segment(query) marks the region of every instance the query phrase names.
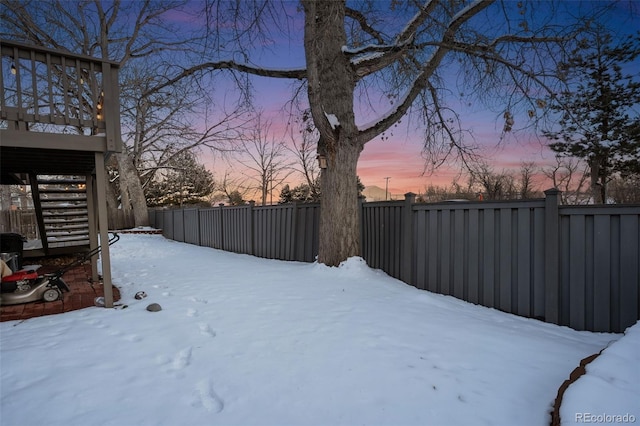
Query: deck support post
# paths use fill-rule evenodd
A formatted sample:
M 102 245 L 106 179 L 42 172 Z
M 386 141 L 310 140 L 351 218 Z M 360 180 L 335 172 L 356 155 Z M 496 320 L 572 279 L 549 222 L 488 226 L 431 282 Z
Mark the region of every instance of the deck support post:
M 108 227 L 107 205 L 106 198 L 106 186 L 107 182 L 105 170 L 105 162 L 103 153 L 95 153 L 96 190 L 97 196 L 98 224 L 100 238 L 101 254 L 100 254 L 102 268 L 105 308 L 113 308 L 113 294 L 111 272 Z

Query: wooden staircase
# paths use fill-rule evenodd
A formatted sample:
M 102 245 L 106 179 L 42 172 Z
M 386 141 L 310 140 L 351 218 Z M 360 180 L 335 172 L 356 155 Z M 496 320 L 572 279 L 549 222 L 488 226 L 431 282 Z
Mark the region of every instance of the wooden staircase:
M 42 211 L 38 221 L 44 253 L 47 255 L 82 251 L 89 247 L 89 222 L 87 190 L 85 176 L 36 175 L 31 184 L 34 202 L 37 211 Z

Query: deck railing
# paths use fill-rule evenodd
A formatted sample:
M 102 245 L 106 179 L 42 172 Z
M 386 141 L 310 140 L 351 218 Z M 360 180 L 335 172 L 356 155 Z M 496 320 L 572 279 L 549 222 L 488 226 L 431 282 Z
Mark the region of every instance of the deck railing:
M 22 132 L 45 132 L 55 134 L 62 133 L 68 136 L 93 136 L 97 135 L 106 137 L 106 151 L 120 151 L 118 64 L 114 62 L 66 52 L 28 45 L 8 40 L 0 40 L 1 61 L 0 72 L 0 119 L 3 123 L 2 130 Z

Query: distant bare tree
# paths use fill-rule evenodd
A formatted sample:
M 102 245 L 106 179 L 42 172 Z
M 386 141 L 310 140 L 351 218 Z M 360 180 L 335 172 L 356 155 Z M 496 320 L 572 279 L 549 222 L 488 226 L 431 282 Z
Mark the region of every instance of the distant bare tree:
M 133 212 L 136 225 L 148 225 L 148 216 L 143 186 L 152 180 L 157 171 L 168 164 L 173 157 L 195 148 L 225 149 L 227 141 L 237 139 L 243 125 L 241 108 L 233 108 L 213 121 L 210 117 L 214 94 L 210 87 L 204 90 L 197 81 L 187 78 L 180 82 L 157 89 L 166 80 L 163 76 L 166 66 L 197 52 L 204 35 L 191 32 L 190 28 L 166 17 L 170 12 L 179 13 L 188 20 L 190 16 L 188 2 L 183 0 L 158 2 L 149 0 L 130 2 L 117 1 L 106 3 L 100 1 L 36 0 L 15 1 L 7 0 L 0 7 L 2 24 L 2 36 L 38 45 L 61 49 L 118 62 L 120 69 L 121 121 L 125 152 L 114 155 L 116 161 L 110 175 L 115 188 L 111 188 L 108 203 L 112 212 L 120 206 Z
M 303 175 L 306 184 L 312 193 L 310 198 L 319 199 L 319 194 L 316 193 L 320 174 L 320 169 L 318 163 L 316 148 L 317 132 L 311 126 L 307 125 L 308 119 L 304 119 L 301 128 L 296 135 L 294 127 L 290 128 L 290 138 L 293 145 L 287 148 L 293 153 L 296 162 L 295 166 L 297 171 Z
M 499 173 L 494 171 L 492 167 L 485 163 L 477 163 L 469 173 L 471 182 L 480 187 L 480 191 L 483 193 L 486 200 L 500 200 L 514 198 L 517 192 L 517 187 L 513 175 L 505 171 Z
M 286 144 L 282 141 L 276 140 L 270 133 L 271 124 L 265 120 L 259 115 L 256 120 L 256 124 L 255 128 L 248 138 L 240 142 L 241 146 L 239 152 L 242 156 L 237 160 L 244 165 L 248 171 L 245 173 L 248 178 L 256 183 L 256 188 L 260 192 L 262 205 L 267 204 L 267 197 L 270 193 L 271 197 L 270 203 L 273 203 L 273 190 L 282 185 L 287 178 L 292 172 L 291 168 L 293 164 L 286 155 L 287 149 Z
M 215 179 L 214 186 L 214 191 L 209 200 L 212 205 L 217 203 L 226 202 L 231 203 L 231 200 L 245 199 L 250 191 L 245 184 L 246 177 L 240 178 L 229 169 L 225 169 L 224 171 L 223 178 Z
M 535 197 L 539 191 L 534 187 L 533 180 L 535 173 L 538 168 L 534 162 L 522 162 L 519 170 L 517 186 L 519 198 L 522 199 L 529 199 Z
M 589 182 L 588 165 L 576 159 L 560 156 L 555 156 L 555 164 L 549 166 L 543 169 L 544 175 L 551 179 L 553 186 L 561 191 L 561 204 L 584 204 L 588 202 L 590 198 L 589 193 Z
M 614 203 L 619 204 L 640 204 L 640 175 L 636 174 L 633 174 L 624 178 L 617 176 L 612 179 L 609 184 L 609 196 Z

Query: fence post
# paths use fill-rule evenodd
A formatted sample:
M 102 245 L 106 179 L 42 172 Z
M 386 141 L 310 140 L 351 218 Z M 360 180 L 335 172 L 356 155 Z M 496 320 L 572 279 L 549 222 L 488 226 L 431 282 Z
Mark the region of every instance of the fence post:
M 224 205 L 223 203 L 219 203 L 219 223 L 220 247 L 216 247 L 222 250 L 225 250 L 224 241 L 224 236 L 223 231 L 224 233 L 223 218 L 223 209 Z
M 358 205 L 360 233 L 359 238 L 359 256 L 364 258 L 364 241 L 363 243 L 364 237 L 364 202 L 366 201 L 366 197 L 363 195 L 358 196 Z
M 560 324 L 560 281 L 559 277 L 560 249 L 559 251 L 560 232 L 559 199 L 561 191 L 556 188 L 552 188 L 545 191 L 545 256 L 544 260 L 545 294 L 545 321 L 557 324 Z
M 247 225 L 248 233 L 249 245 L 248 250 L 248 254 L 254 255 L 255 251 L 254 242 L 255 244 L 254 231 L 254 213 L 255 201 L 251 200 L 248 204 L 248 221 Z
M 298 203 L 294 201 L 292 209 L 291 228 L 290 240 L 291 242 L 291 249 L 288 256 L 287 260 L 299 261 L 297 253 L 297 227 L 298 217 L 297 219 L 298 213 Z
M 200 230 L 201 226 L 200 213 L 200 208 L 196 208 L 196 221 L 197 225 L 196 227 L 197 237 L 197 244 L 198 246 L 202 246 L 201 235 Z
M 413 249 L 414 245 L 414 232 L 412 208 L 415 202 L 416 194 L 410 192 L 405 194 L 405 198 L 402 213 L 402 219 L 401 248 L 400 250 L 401 260 L 400 279 L 407 284 L 414 285 L 413 273 L 414 257 Z

